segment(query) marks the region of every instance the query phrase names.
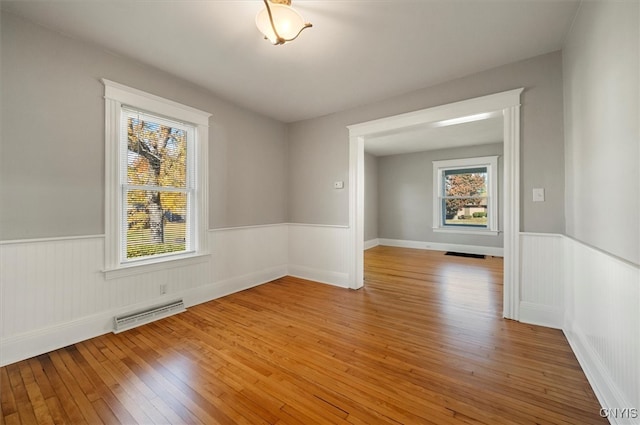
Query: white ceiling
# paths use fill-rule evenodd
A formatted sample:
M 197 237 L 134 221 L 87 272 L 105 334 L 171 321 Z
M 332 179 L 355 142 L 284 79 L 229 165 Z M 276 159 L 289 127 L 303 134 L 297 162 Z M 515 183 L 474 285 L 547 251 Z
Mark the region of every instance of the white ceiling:
M 560 49 L 577 9 L 579 0 L 391 0 L 293 0 L 293 5 L 314 27 L 303 32 L 297 41 L 283 46 L 272 46 L 259 35 L 254 23 L 256 13 L 264 7 L 261 0 L 204 1 L 178 0 L 153 0 L 1 1 L 2 9 L 79 39 L 83 39 L 117 53 L 151 65 L 206 88 L 219 97 L 284 122 L 293 122 L 351 108 L 498 66 Z

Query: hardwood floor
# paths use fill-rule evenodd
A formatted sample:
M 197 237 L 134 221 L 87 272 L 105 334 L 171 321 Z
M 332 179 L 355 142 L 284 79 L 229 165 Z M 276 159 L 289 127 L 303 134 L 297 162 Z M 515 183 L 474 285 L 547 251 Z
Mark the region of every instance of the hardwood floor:
M 382 247 L 366 251 L 365 288 L 352 291 L 289 277 L 194 307 L 182 314 L 116 335 L 108 334 L 0 369 L 2 424 L 101 423 L 305 424 L 596 424 L 608 422 L 599 417 L 599 405 L 561 331 L 502 320 L 502 260 L 497 258 L 478 259 L 450 257 L 438 252 Z

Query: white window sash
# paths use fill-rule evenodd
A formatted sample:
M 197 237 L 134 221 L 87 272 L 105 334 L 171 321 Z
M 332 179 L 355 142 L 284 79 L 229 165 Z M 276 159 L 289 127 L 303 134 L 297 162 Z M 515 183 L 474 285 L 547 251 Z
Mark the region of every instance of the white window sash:
M 447 160 L 433 161 L 433 199 L 438 202 L 433 202 L 433 231 L 440 232 L 486 234 L 497 235 L 499 231 L 498 224 L 498 156 L 481 157 Z M 477 198 L 487 198 L 487 226 L 460 225 L 449 225 L 444 222 L 444 213 L 443 208 L 444 200 L 449 199 L 473 199 Z M 478 168 L 486 168 L 487 172 L 487 193 L 482 196 L 457 196 L 453 197 L 444 195 L 444 177 L 446 171 L 472 169 Z
M 208 205 L 207 201 L 208 183 L 207 170 L 208 146 L 208 121 L 210 114 L 145 92 L 103 79 L 105 87 L 105 262 L 104 270 L 107 279 L 155 270 L 163 263 L 170 267 L 208 256 L 207 238 L 208 220 L 207 213 Z M 122 234 L 126 227 L 126 191 L 137 185 L 126 185 L 126 144 L 123 153 L 120 130 L 122 119 L 132 109 L 141 111 L 140 114 L 158 123 L 166 123 L 173 127 L 188 130 L 187 136 L 194 138 L 187 147 L 187 188 L 179 188 L 146 186 L 143 190 L 184 191 L 192 199 L 187 199 L 187 210 L 188 251 L 181 251 L 177 254 L 170 253 L 141 258 L 139 261 L 123 261 L 126 257 L 126 234 Z M 124 245 L 124 256 L 122 251 Z

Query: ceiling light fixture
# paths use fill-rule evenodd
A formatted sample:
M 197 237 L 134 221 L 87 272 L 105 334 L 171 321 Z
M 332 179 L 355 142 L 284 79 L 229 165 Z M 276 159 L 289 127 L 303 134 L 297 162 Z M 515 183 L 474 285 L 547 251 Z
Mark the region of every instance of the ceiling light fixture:
M 312 26 L 310 23 L 305 23 L 301 15 L 291 7 L 291 0 L 263 0 L 266 8 L 259 12 L 256 17 L 256 25 L 263 35 L 267 39 L 274 45 L 280 45 L 285 44 L 296 39 L 303 30 Z

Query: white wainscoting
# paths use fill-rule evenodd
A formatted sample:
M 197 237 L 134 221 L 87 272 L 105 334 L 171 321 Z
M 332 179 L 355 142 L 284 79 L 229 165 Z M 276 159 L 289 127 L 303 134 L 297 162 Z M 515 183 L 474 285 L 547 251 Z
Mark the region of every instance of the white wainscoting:
M 211 258 L 205 262 L 148 273 L 107 280 L 102 272 L 104 261 L 104 240 L 103 236 L 7 242 L 0 243 L 0 294 L 1 298 L 0 351 L 0 365 L 4 365 L 112 331 L 113 316 L 179 298 L 183 298 L 187 307 L 267 282 L 287 274 L 288 252 L 288 225 L 275 225 L 213 230 L 208 233 Z M 167 294 L 160 295 L 160 284 L 167 285 Z
M 520 321 L 562 329 L 566 336 L 602 406 L 611 409 L 618 409 L 619 418 L 609 417 L 612 424 L 638 424 L 638 418 L 630 418 L 628 409 L 640 409 L 640 267 L 562 235 L 521 233 L 521 288 Z
M 564 332 L 603 407 L 617 409 L 634 408 L 640 410 L 640 270 L 637 266 L 566 237 L 564 255 L 566 259 L 565 314 Z M 640 424 L 640 418 L 623 418 L 621 413 L 619 418 L 610 417 L 610 422 L 616 424 Z
M 214 286 L 229 288 L 227 294 L 276 279 L 283 276 L 287 275 L 288 255 L 288 226 L 284 224 L 256 226 L 222 229 L 210 231 L 211 236 L 209 244 L 213 260 L 211 274 Z
M 5 365 L 111 331 L 115 315 L 179 298 L 190 306 L 258 285 L 288 274 L 348 288 L 348 249 L 349 231 L 347 227 L 292 224 L 280 224 L 215 230 L 209 232 L 210 261 L 106 281 L 102 272 L 104 259 L 104 240 L 102 236 L 7 242 L 0 243 L 0 364 Z M 640 407 L 640 272 L 639 267 L 560 235 L 521 233 L 521 321 L 562 328 L 603 406 L 621 409 Z M 463 250 L 449 247 L 426 247 L 426 242 L 397 241 L 381 239 L 380 244 L 426 249 Z M 160 295 L 160 284 L 167 284 L 168 294 Z M 612 419 L 612 423 L 634 423 L 629 421 Z
M 563 303 L 564 289 L 563 283 L 565 279 L 564 269 L 565 265 L 564 256 L 564 239 L 562 235 L 552 234 L 520 233 L 520 268 L 521 278 L 519 320 L 523 322 L 561 329 L 563 325 L 564 315 L 564 307 Z
M 289 275 L 325 283 L 346 288 L 349 287 L 348 258 L 349 228 L 345 226 L 329 226 L 321 225 L 289 224 Z
M 418 241 L 378 238 L 379 245 L 387 246 L 408 248 L 428 250 L 460 252 L 471 254 L 496 256 L 503 257 L 503 248 L 495 247 L 490 247 L 470 245 L 452 244 Z

